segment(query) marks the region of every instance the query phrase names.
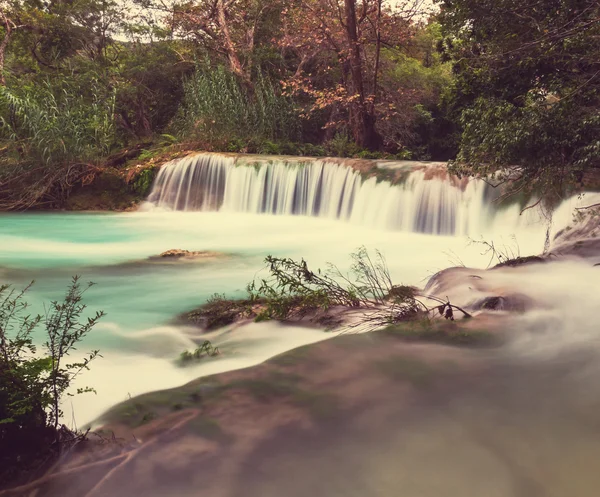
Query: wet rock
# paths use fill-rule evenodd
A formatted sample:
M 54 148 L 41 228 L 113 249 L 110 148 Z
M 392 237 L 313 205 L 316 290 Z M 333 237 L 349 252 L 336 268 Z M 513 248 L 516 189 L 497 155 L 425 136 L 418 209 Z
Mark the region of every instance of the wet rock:
M 497 296 L 492 296 L 486 297 L 472 305 L 472 309 L 477 310 L 505 311 L 514 312 L 524 312 L 534 306 L 532 299 L 522 294 L 511 294 L 513 295 Z
M 192 251 L 180 249 L 170 249 L 156 256 L 148 258 L 152 261 L 160 261 L 171 260 L 175 261 L 180 260 L 193 261 L 209 259 L 214 259 L 224 257 L 224 254 L 218 252 L 206 251 Z
M 519 257 L 502 262 L 498 264 L 491 269 L 494 269 L 504 267 L 515 267 L 527 264 L 542 263 L 548 262 L 543 257 L 537 256 L 527 256 L 525 257 Z
M 597 211 L 592 210 L 587 212 L 574 224 L 558 232 L 553 241 L 551 246 L 550 255 L 555 256 L 573 256 L 583 258 L 591 259 L 600 257 L 600 216 Z
M 244 299 L 228 299 L 222 296 L 215 295 L 203 305 L 196 309 L 178 316 L 175 322 L 194 326 L 207 331 L 219 328 L 238 322 L 254 319 L 262 309 L 263 299 L 254 300 Z

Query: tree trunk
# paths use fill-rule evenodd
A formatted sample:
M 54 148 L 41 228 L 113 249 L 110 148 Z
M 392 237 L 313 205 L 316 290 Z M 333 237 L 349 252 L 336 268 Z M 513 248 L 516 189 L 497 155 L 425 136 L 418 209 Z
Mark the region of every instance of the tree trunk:
M 231 36 L 226 16 L 224 0 L 217 0 L 216 7 L 217 5 L 217 21 L 224 39 L 224 46 L 228 59 L 231 70 L 237 75 L 242 78 L 245 83 L 249 85 L 251 84 L 250 76 L 244 71 Z
M 5 31 L 4 37 L 0 43 L 0 85 L 4 86 L 5 84 L 4 70 L 5 60 L 5 54 L 12 31 L 12 27 L 11 22 L 2 11 L 0 14 L 4 23 Z
M 375 130 L 375 121 L 374 117 L 369 110 L 365 97 L 365 92 L 363 78 L 362 64 L 356 18 L 356 0 L 344 0 L 345 5 L 346 29 L 346 33 L 349 49 L 349 58 L 352 83 L 350 95 L 355 98 L 350 104 L 350 121 L 354 138 L 357 144 L 362 147 L 372 149 L 378 148 L 380 144 L 380 138 Z

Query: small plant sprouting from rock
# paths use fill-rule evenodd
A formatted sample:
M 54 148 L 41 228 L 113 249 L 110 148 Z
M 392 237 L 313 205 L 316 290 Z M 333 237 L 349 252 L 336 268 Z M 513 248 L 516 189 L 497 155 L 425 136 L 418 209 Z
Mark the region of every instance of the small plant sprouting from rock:
M 207 340 L 202 343 L 202 345 L 191 352 L 186 350 L 187 351 L 182 352 L 179 358 L 180 365 L 187 365 L 194 361 L 196 361 L 206 357 L 214 357 L 220 354 L 218 347 L 214 347 L 210 341 Z

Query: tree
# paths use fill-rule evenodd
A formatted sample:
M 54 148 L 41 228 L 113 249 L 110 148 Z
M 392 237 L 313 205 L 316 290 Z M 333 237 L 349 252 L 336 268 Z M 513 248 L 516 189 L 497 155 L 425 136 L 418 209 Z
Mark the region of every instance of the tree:
M 257 49 L 269 43 L 277 31 L 280 23 L 280 14 L 284 6 L 283 0 L 222 0 L 178 1 L 168 4 L 160 0 L 137 0 L 144 8 L 154 10 L 160 14 L 175 37 L 193 40 L 202 53 L 209 56 L 213 62 L 225 62 L 230 71 L 243 81 L 248 88 L 252 88 L 254 75 L 261 70 Z
M 387 97 L 381 93 L 380 81 L 382 48 L 397 50 L 408 45 L 418 25 L 413 21 L 423 5 L 418 1 L 399 4 L 385 3 L 381 0 L 364 0 L 359 4 L 354 0 L 293 0 L 285 13 L 284 33 L 280 43 L 283 50 L 293 55 L 298 62 L 292 77 L 285 82 L 293 93 L 311 96 L 314 102 L 310 110 L 329 111 L 327 128 L 341 128 L 347 126 L 356 144 L 363 148 L 379 149 L 382 144 L 382 138 L 377 126 L 377 120 L 385 115 L 385 105 L 380 105 Z
M 537 188 L 546 198 L 562 195 L 566 188 L 578 184 L 587 170 L 600 167 L 600 17 L 600 4 L 595 0 L 442 0 L 440 18 L 446 37 L 440 48 L 452 60 L 457 78 L 454 99 L 463 128 L 460 152 L 454 167 L 459 173 L 483 176 L 494 175 L 499 183 L 510 182 L 509 193 Z

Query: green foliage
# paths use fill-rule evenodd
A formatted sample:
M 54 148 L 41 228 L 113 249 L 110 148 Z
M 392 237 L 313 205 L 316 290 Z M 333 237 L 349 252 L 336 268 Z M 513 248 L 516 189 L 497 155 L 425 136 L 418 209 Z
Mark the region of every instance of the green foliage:
M 330 264 L 326 272 L 310 270 L 305 260 L 298 261 L 288 258 L 267 257 L 266 261 L 270 275 L 266 278 L 251 283 L 248 287 L 251 301 L 260 301 L 264 309 L 256 316 L 257 321 L 272 319 L 284 320 L 294 316 L 304 316 L 309 313 L 324 312 L 334 306 L 354 307 L 374 307 L 389 304 L 389 320 L 406 319 L 419 311 L 413 288 L 393 286 L 385 260 L 377 250 L 375 258 L 372 258 L 363 246 L 351 255 L 353 262 L 348 275 L 344 275 L 336 266 Z
M 583 119 L 574 102 L 558 102 L 545 104 L 534 100 L 523 106 L 493 98 L 480 98 L 469 108 L 462 112 L 463 133 L 460 154 L 453 170 L 463 174 L 473 172 L 483 175 L 495 174 L 496 181 L 513 180 L 513 189 L 530 189 L 535 183 L 547 192 L 555 186 L 562 190 L 562 182 L 575 183 L 589 167 L 600 167 L 600 142 L 597 138 L 600 133 L 600 115 L 596 114 Z M 523 165 L 515 171 L 514 165 Z
M 213 346 L 210 341 L 207 340 L 202 343 L 202 345 L 191 352 L 186 350 L 180 354 L 179 361 L 181 365 L 187 365 L 194 361 L 201 359 L 205 357 L 213 357 L 219 355 L 220 353 L 218 348 Z
M 260 144 L 259 153 L 263 154 L 272 155 L 281 155 L 281 147 L 276 143 L 272 142 L 268 140 L 265 140 L 261 145 Z
M 294 104 L 288 97 L 282 95 L 268 78 L 258 75 L 252 91 L 234 75 L 221 66 L 215 68 L 209 66 L 205 68 L 198 67 L 196 71 L 184 84 L 184 99 L 174 124 L 174 128 L 180 136 L 194 136 L 216 146 L 221 146 L 234 140 L 263 142 L 279 140 L 294 140 L 299 137 L 298 119 Z
M 248 284 L 249 302 L 258 304 L 261 309 L 256 316 L 256 322 L 272 319 L 285 320 L 296 317 L 302 318 L 312 314 L 311 319 L 322 325 L 335 326 L 342 324 L 326 312 L 334 306 L 369 309 L 369 313 L 364 313 L 356 323 L 349 325 L 349 329 L 360 327 L 363 331 L 379 329 L 388 325 L 431 316 L 453 321 L 456 310 L 465 318 L 472 317 L 468 312 L 434 295 L 420 294 L 415 287 L 393 284 L 385 258 L 378 250 L 373 258 L 363 246 L 351 255 L 352 261 L 349 272 L 345 275 L 334 264 L 329 264 L 326 271 L 312 271 L 304 259 L 298 261 L 288 258 L 277 258 L 269 255 L 266 259 L 269 276 Z M 433 307 L 429 307 L 424 303 L 424 299 L 438 303 Z
M 77 85 L 76 80 L 56 82 L 46 80 L 40 84 L 13 88 L 0 86 L 0 139 L 7 140 L 11 149 L 35 164 L 51 165 L 92 161 L 108 153 L 115 142 L 115 128 L 113 119 L 114 105 L 114 95 L 109 94 L 95 81 L 83 91 Z
M 157 168 L 153 167 L 149 167 L 144 169 L 138 174 L 133 183 L 133 189 L 138 196 L 142 197 L 146 197 L 149 193 L 151 189 L 152 185 L 157 173 Z
M 320 145 L 316 145 L 309 143 L 304 144 L 300 145 L 300 150 L 301 154 L 305 156 L 320 157 L 326 156 L 327 154 L 326 148 Z
M 325 148 L 330 155 L 337 157 L 352 157 L 360 152 L 360 147 L 357 146 L 354 141 L 350 139 L 349 135 L 345 132 L 338 132 L 333 138 L 324 144 Z
M 578 184 L 587 169 L 600 167 L 600 114 L 600 83 L 596 64 L 600 54 L 600 26 L 598 22 L 599 6 L 595 0 L 529 0 L 516 4 L 511 0 L 442 0 L 441 21 L 447 38 L 440 45 L 446 57 L 453 61 L 454 72 L 457 76 L 451 101 L 461 118 L 463 129 L 459 154 L 455 169 L 459 173 L 486 176 L 497 173 L 499 182 L 512 181 L 510 192 L 529 191 L 537 187 L 546 197 L 562 195 L 567 187 Z
M 441 37 L 439 25 L 434 22 L 417 32 L 413 45 L 405 53 L 394 50 L 384 50 L 382 54 L 385 70 L 380 78 L 385 95 L 379 105 L 379 111 L 382 117 L 377 121 L 377 128 L 390 149 L 410 150 L 413 159 L 426 160 L 445 160 L 454 156 L 457 136 L 446 107 L 444 98 L 452 84 L 453 78 L 450 64 L 442 61 L 441 56 L 437 53 L 436 44 Z
M 44 315 L 32 316 L 27 313 L 28 303 L 23 299 L 30 286 L 19 292 L 4 286 L 0 287 L 0 445 L 11 448 L 0 456 L 2 467 L 0 474 L 11 475 L 17 463 L 25 469 L 41 455 L 45 457 L 51 446 L 58 441 L 60 420 L 62 416 L 61 401 L 64 395 L 74 395 L 67 392 L 75 378 L 83 371 L 88 369 L 91 362 L 100 354 L 96 349 L 79 362 L 67 362 L 69 355 L 75 350 L 76 346 L 92 329 L 104 313 L 99 312 L 91 317 L 82 317 L 86 307 L 82 302 L 83 295 L 91 283 L 83 288 L 75 276 L 62 302 L 56 301 L 51 302 Z M 34 336 L 40 327 L 45 331 L 45 342 L 40 351 L 34 342 Z M 77 389 L 76 394 L 93 391 L 90 387 Z

